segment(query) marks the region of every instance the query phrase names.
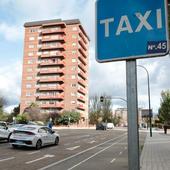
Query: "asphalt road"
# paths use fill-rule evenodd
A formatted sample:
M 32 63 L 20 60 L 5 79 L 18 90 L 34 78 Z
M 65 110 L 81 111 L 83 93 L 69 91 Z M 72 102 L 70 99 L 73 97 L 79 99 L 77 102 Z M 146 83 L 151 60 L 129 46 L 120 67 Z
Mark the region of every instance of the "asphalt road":
M 68 130 L 58 130 L 60 137 L 60 142 L 58 146 L 51 146 L 45 147 L 38 151 L 33 149 L 27 148 L 21 148 L 13 149 L 8 143 L 2 142 L 0 144 L 0 170 L 73 170 L 109 170 L 113 169 L 118 170 L 128 170 L 128 164 L 127 141 L 127 131 L 111 130 L 104 131 L 88 130 Z M 140 135 L 140 145 L 142 146 L 147 133 L 142 132 Z

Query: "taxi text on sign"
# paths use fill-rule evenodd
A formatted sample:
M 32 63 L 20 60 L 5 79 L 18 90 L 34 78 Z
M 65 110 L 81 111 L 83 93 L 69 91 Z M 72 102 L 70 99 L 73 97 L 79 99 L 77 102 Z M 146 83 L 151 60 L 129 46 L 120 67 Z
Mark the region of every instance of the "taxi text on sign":
M 96 57 L 97 61 L 102 62 L 112 61 L 119 60 L 132 59 L 157 56 L 165 55 L 169 52 L 168 37 L 167 14 L 167 4 L 166 0 L 97 0 L 96 3 Z

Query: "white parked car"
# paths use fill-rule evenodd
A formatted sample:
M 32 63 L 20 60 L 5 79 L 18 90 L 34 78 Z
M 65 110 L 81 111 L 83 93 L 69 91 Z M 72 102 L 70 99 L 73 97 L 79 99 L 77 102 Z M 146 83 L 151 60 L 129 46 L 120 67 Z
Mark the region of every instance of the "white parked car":
M 0 121 L 0 140 L 9 140 L 9 136 L 10 138 L 11 133 L 8 129 L 6 122 L 4 122 Z
M 114 128 L 114 124 L 112 123 L 107 123 L 107 129 L 113 129 Z
M 45 126 L 31 125 L 25 125 L 21 127 L 20 127 L 16 130 L 14 130 L 14 131 L 10 137 L 10 143 L 15 149 L 17 146 L 21 146 L 34 147 L 37 149 L 40 149 L 42 146 L 49 145 L 53 144 L 58 145 L 59 141 L 59 134 L 49 128 Z

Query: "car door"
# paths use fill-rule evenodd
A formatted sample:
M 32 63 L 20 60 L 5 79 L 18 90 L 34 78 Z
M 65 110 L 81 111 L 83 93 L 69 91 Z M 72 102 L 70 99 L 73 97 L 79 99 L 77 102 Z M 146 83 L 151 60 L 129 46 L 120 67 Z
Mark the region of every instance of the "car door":
M 9 135 L 9 131 L 5 128 L 7 127 L 1 126 L 0 127 L 0 138 L 4 138 L 7 139 Z
M 46 128 L 47 132 L 48 140 L 47 138 L 49 144 L 50 143 L 54 143 L 55 141 L 55 137 L 56 137 L 53 132 L 50 128 Z
M 39 129 L 38 132 L 42 141 L 42 143 L 46 145 L 48 142 L 48 136 L 47 129 L 43 127 Z

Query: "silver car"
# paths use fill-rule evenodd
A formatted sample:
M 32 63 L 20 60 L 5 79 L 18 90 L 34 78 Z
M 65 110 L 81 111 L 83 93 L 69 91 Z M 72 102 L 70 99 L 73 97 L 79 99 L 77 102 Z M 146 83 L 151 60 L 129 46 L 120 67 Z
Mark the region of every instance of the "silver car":
M 6 122 L 4 122 L 0 121 L 0 140 L 9 140 L 11 133 L 8 129 Z
M 14 131 L 10 137 L 10 144 L 15 148 L 19 146 L 35 147 L 36 149 L 40 149 L 42 146 L 49 145 L 53 144 L 58 145 L 59 141 L 59 134 L 49 128 L 45 126 L 31 125 L 25 125 L 21 127 L 20 127 L 16 130 L 14 130 Z

